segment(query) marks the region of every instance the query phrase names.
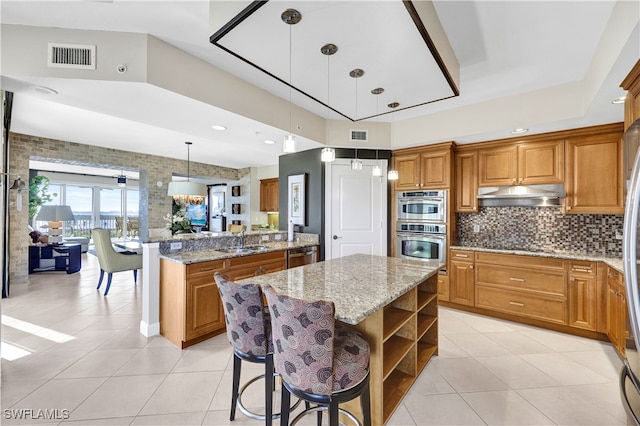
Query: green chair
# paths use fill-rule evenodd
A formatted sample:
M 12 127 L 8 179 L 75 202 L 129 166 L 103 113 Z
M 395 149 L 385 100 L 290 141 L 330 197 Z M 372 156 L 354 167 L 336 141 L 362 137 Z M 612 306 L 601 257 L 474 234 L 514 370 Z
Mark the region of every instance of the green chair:
M 142 254 L 126 254 L 115 251 L 111 242 L 110 233 L 109 229 L 96 228 L 92 230 L 92 235 L 100 267 L 100 276 L 97 289 L 100 288 L 105 271 L 108 273 L 107 285 L 104 295 L 108 295 L 112 279 L 112 274 L 115 272 L 127 271 L 132 270 L 134 275 L 134 282 L 137 282 L 137 270 L 142 268 Z

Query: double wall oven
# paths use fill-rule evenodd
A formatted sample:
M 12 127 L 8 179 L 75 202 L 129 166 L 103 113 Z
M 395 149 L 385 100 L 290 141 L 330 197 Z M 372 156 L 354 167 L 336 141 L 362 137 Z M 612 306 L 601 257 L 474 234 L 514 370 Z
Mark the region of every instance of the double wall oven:
M 395 228 L 395 257 L 419 260 L 438 260 L 442 263 L 446 263 L 446 255 L 447 251 L 446 242 L 447 225 L 446 220 L 447 193 L 445 190 L 425 191 L 401 192 L 396 194 L 397 214 L 397 220 Z

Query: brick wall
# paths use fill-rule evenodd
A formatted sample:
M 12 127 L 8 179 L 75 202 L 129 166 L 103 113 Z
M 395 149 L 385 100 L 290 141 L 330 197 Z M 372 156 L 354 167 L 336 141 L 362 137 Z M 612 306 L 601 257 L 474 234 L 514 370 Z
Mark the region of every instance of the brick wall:
M 27 182 L 29 174 L 29 160 L 37 160 L 95 167 L 113 168 L 116 172 L 121 168 L 138 171 L 140 175 L 140 203 L 139 207 L 140 217 L 140 238 L 145 239 L 148 235 L 148 228 L 160 228 L 164 226 L 162 217 L 171 210 L 171 199 L 167 194 L 167 185 L 172 179 L 172 171 L 183 173 L 187 169 L 186 160 L 176 159 L 56 140 L 20 134 L 11 133 L 9 141 L 9 170 L 12 175 L 17 173 Z M 10 220 L 9 234 L 10 258 L 10 282 L 15 283 L 28 281 L 28 191 L 23 192 L 23 209 L 19 213 L 16 209 L 16 191 L 10 191 L 10 204 L 8 209 Z M 248 169 L 241 172 L 235 169 L 190 161 L 190 175 L 229 180 L 245 180 Z M 164 184 L 160 187 L 156 185 L 159 181 Z M 248 185 L 243 185 L 244 189 L 248 189 Z

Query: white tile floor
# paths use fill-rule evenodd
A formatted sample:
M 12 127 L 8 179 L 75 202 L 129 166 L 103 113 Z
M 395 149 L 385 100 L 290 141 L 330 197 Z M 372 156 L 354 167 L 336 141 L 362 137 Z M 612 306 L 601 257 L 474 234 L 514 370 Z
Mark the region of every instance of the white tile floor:
M 231 383 L 231 351 L 225 334 L 181 351 L 161 337 L 145 338 L 139 334 L 141 285 L 134 287 L 131 273 L 116 273 L 109 296 L 105 298 L 95 290 L 98 269 L 95 257 L 84 254 L 82 272 L 70 275 L 54 272 L 31 275 L 29 284 L 12 286 L 10 298 L 2 301 L 2 378 L 1 395 L 3 424 L 16 424 L 195 425 L 242 425 L 261 424 L 238 414 L 235 422 L 229 423 L 228 413 Z M 448 309 L 440 308 L 440 353 L 428 365 L 396 411 L 389 424 L 398 426 L 479 424 L 500 425 L 590 424 L 623 425 L 627 421 L 618 396 L 617 377 L 621 363 L 609 344 Z M 65 420 L 15 420 L 7 409 L 32 409 L 32 416 L 43 415 L 38 409 L 59 410 L 47 412 Z M 260 383 L 247 396 L 247 405 L 261 404 Z M 249 378 L 262 366 L 243 364 Z

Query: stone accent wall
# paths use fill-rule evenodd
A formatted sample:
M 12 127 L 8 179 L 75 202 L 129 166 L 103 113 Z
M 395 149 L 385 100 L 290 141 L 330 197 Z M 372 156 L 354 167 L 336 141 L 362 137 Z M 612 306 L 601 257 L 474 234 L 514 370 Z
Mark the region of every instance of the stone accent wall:
M 560 207 L 535 207 L 482 207 L 478 213 L 469 214 L 457 213 L 457 235 L 453 244 L 465 246 L 476 246 L 497 249 L 519 249 L 531 251 L 566 251 L 590 255 L 622 257 L 622 240 L 616 238 L 616 232 L 622 233 L 624 215 L 571 214 L 563 214 Z M 479 225 L 479 232 L 473 232 L 474 225 Z
M 170 158 L 75 143 L 20 134 L 10 133 L 9 151 L 9 169 L 12 174 L 17 174 L 27 181 L 29 174 L 29 160 L 37 160 L 112 169 L 116 172 L 122 168 L 129 170 L 137 170 L 140 175 L 139 235 L 144 241 L 148 236 L 148 228 L 164 228 L 163 216 L 171 210 L 171 199 L 167 194 L 167 185 L 172 179 L 172 172 L 183 173 L 187 170 L 187 159 Z M 15 283 L 28 281 L 28 191 L 23 194 L 23 208 L 21 212 L 16 211 L 16 191 L 10 191 L 10 204 L 8 209 L 10 218 L 10 282 Z M 235 169 L 190 161 L 190 175 L 231 180 L 240 180 L 246 176 L 246 170 L 239 176 L 239 171 Z M 182 157 L 184 147 L 180 144 L 180 153 L 177 157 Z M 162 182 L 162 186 L 158 187 L 157 182 Z

